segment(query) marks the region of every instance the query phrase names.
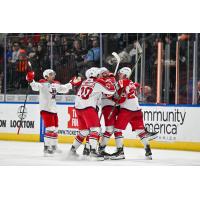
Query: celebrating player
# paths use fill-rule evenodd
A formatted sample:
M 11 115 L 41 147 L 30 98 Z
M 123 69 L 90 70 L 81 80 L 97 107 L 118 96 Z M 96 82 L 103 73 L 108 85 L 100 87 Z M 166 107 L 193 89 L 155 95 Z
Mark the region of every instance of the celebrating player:
M 120 97 L 116 99 L 116 102 L 120 104 L 120 110 L 116 121 L 115 122 L 114 131 L 117 149 L 117 150 L 113 155 L 112 153 L 111 159 L 123 159 L 125 158 L 123 148 L 123 140 L 122 131 L 126 129 L 126 128 L 129 122 L 132 126 L 132 130 L 136 132 L 144 146 L 146 152 L 145 154 L 146 158 L 151 159 L 151 154 L 152 156 L 151 149 L 149 144 L 149 140 L 155 139 L 157 137 L 156 133 L 150 133 L 145 130 L 143 119 L 143 115 L 141 109 L 139 105 L 138 99 L 136 95 L 137 83 L 133 83 L 129 78 L 131 74 L 131 69 L 127 67 L 123 67 L 125 68 L 120 69 L 118 74 L 119 78 L 119 80 L 117 84 L 117 92 L 119 96 Z
M 105 157 L 105 158 L 110 156 L 111 155 L 106 152 L 105 153 L 105 148 L 108 142 L 114 131 L 114 126 L 115 122 L 119 109 L 120 108 L 116 107 L 114 108 L 115 103 L 112 99 L 112 95 L 102 94 L 101 104 L 102 110 L 102 114 L 104 118 L 105 124 L 105 132 L 103 133 L 99 146 L 99 150 L 98 148 L 99 153 Z M 107 68 L 103 67 L 101 68 L 100 69 L 100 78 L 102 78 L 105 82 L 110 84 L 114 86 L 114 85 L 116 81 L 114 76 Z M 113 109 L 113 113 L 111 117 L 109 118 L 110 113 Z
M 99 74 L 99 68 L 93 68 L 95 67 L 88 69 L 85 74 L 87 79 L 83 81 L 77 95 L 75 100 L 75 104 L 76 114 L 77 114 L 80 133 L 76 137 L 71 148 L 70 153 L 72 155 L 76 155 L 76 151 L 86 137 L 89 135 L 90 152 L 90 156 L 96 159 L 100 160 L 104 160 L 104 156 L 100 155 L 96 150 L 100 131 L 100 120 L 98 116 L 98 113 L 96 109 L 98 102 L 99 98 L 101 97 L 102 93 L 110 95 L 114 94 L 115 90 L 112 84 L 106 82 L 101 79 L 98 78 Z
M 57 132 L 58 124 L 58 118 L 56 106 L 56 94 L 59 93 L 67 93 L 71 88 L 72 90 L 72 85 L 75 85 L 79 83 L 79 79 L 77 82 L 77 79 L 73 78 L 68 84 L 62 85 L 57 81 L 56 82 L 55 77 L 56 73 L 51 69 L 48 69 L 43 72 L 43 75 L 44 79 L 39 80 L 39 82 L 34 81 L 34 77 L 35 75 L 33 71 L 29 71 L 27 74 L 26 79 L 29 82 L 31 87 L 33 91 L 39 91 L 39 97 L 40 113 L 45 125 L 46 129 L 44 136 L 44 155 L 47 156 L 56 152 L 58 152 L 57 143 L 58 145 L 58 136 Z

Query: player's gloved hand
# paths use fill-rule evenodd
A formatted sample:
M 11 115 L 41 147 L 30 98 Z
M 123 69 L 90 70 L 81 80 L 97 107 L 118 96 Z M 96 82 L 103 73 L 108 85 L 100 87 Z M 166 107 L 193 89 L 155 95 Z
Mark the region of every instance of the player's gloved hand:
M 140 86 L 140 84 L 136 82 L 135 81 L 134 86 L 137 88 L 141 87 Z
M 128 79 L 122 79 L 124 80 L 119 80 L 118 82 L 119 88 L 125 88 L 130 84 L 130 80 Z
M 26 76 L 26 79 L 29 83 L 33 81 L 35 77 L 35 72 L 33 71 L 29 71 Z
M 80 86 L 82 82 L 82 81 L 81 77 L 76 77 L 76 76 L 72 78 L 69 82 L 74 86 Z

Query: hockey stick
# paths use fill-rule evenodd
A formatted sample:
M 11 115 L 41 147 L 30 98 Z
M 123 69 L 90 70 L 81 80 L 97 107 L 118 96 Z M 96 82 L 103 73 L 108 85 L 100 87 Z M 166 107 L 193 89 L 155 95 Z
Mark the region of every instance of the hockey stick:
M 115 77 L 118 70 L 120 62 L 121 59 L 120 59 L 119 55 L 115 52 L 113 52 L 112 55 L 116 58 L 117 62 L 114 73 L 114 75 Z M 102 115 L 103 115 L 101 111 L 100 120 L 101 122 Z
M 117 62 L 116 68 L 115 69 L 114 76 L 115 76 L 118 70 L 120 62 L 120 58 L 119 55 L 115 52 L 113 52 L 112 55 L 116 58 Z
M 23 118 L 25 110 L 25 106 L 26 106 L 27 99 L 29 92 L 30 85 L 28 82 L 28 87 L 26 91 L 25 101 L 24 101 L 22 113 L 20 123 L 18 127 L 17 136 L 20 132 L 20 130 L 22 126 Z M 31 70 L 32 68 L 30 61 L 28 61 L 28 64 L 30 68 Z
M 140 45 L 139 44 L 138 42 L 137 46 L 138 44 L 139 56 L 134 65 L 128 78 L 130 78 L 134 70 L 134 69 L 138 63 L 141 58 L 142 54 L 142 49 Z M 122 94 L 124 90 L 125 89 L 123 89 L 120 95 L 117 100 L 117 102 L 115 102 L 115 104 L 112 109 L 108 117 L 108 119 L 110 119 L 117 105 L 118 104 Z

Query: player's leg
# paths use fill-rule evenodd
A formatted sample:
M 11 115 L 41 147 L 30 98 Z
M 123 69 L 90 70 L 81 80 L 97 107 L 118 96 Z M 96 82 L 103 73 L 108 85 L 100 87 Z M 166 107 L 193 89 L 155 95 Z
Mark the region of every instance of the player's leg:
M 54 144 L 54 140 L 57 139 L 57 133 L 53 132 L 55 131 L 55 127 L 54 114 L 52 113 L 47 112 L 43 111 L 41 111 L 41 116 L 43 120 L 45 128 L 47 129 L 45 129 L 44 138 L 44 153 L 45 155 L 49 154 L 53 154 L 53 152 L 52 145 Z
M 126 129 L 128 123 L 129 123 L 131 116 L 131 112 L 128 111 L 124 109 L 120 109 L 117 119 L 115 122 L 114 134 L 115 138 L 115 139 L 117 150 L 116 152 L 112 154 L 111 159 L 116 160 L 121 159 L 125 159 L 124 151 L 123 146 L 123 136 L 122 131 Z
M 100 154 L 104 155 L 105 159 L 108 159 L 110 156 L 110 154 L 105 151 L 105 149 L 109 140 L 112 135 L 114 131 L 114 126 L 118 112 L 118 110 L 116 107 L 111 117 L 109 119 L 110 112 L 111 112 L 113 107 L 111 106 L 107 106 L 103 108 L 102 112 L 104 117 L 105 125 L 105 131 L 102 136 L 101 140 L 99 144 L 99 148 L 98 150 Z
M 70 150 L 71 154 L 77 155 L 76 154 L 76 152 L 79 147 L 80 147 L 84 140 L 89 134 L 89 131 L 85 122 L 83 115 L 83 111 L 77 110 L 76 109 L 77 119 L 78 117 L 79 131 L 80 131 L 75 138 Z
M 136 131 L 137 136 L 141 139 L 140 140 L 144 146 L 145 151 L 145 155 L 147 159 L 152 159 L 152 154 L 150 146 L 149 141 L 152 140 L 153 137 L 156 137 L 156 133 L 154 134 L 149 134 L 145 129 L 144 124 L 142 111 L 136 111 L 138 112 L 134 112 L 134 116 L 131 122 L 130 121 L 132 128 L 132 130 Z
M 84 147 L 83 154 L 85 156 L 89 156 L 90 152 L 90 148 L 89 139 L 89 133 L 86 138 L 86 143 Z
M 113 107 L 111 106 L 106 106 L 102 109 L 102 113 L 104 117 L 105 125 L 105 132 L 102 137 L 100 145 L 102 146 L 106 146 L 109 140 L 112 135 L 114 130 L 114 126 L 117 113 L 117 109 L 115 109 L 111 117 L 110 118 L 109 120 L 108 117 L 109 117 L 111 110 L 112 112 Z
M 52 143 L 52 147 L 53 151 L 57 153 L 61 153 L 62 152 L 59 148 L 58 150 L 58 116 L 56 112 L 54 115 L 55 130 L 54 131 L 55 136 L 56 136 Z
M 98 116 L 98 112 L 93 108 L 88 108 L 86 114 L 85 112 L 84 118 L 86 122 L 87 126 L 90 130 L 89 140 L 90 148 L 90 156 L 97 159 L 98 160 L 104 160 L 104 157 L 97 152 L 97 147 L 99 138 L 100 130 L 100 120 Z M 89 116 L 91 117 L 88 117 Z

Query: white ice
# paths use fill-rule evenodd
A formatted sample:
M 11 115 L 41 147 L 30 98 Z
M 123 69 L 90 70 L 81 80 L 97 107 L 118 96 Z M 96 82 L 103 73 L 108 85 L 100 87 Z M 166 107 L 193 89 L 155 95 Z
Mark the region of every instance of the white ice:
M 169 150 L 164 150 L 152 149 L 153 156 L 153 160 L 145 160 L 144 154 L 144 150 L 141 148 L 125 148 L 125 152 L 126 158 L 125 160 L 119 160 L 113 161 L 109 160 L 103 161 L 94 161 L 86 160 L 82 158 L 79 160 L 69 160 L 66 156 L 70 148 L 71 144 L 59 144 L 59 148 L 64 152 L 62 154 L 56 155 L 53 157 L 43 157 L 43 143 L 25 142 L 0 141 L 0 166 L 10 165 L 14 166 L 19 165 L 28 166 L 26 165 L 37 166 L 69 166 L 90 165 L 113 166 L 158 166 L 162 165 L 166 166 L 170 165 L 174 166 L 181 165 L 192 166 L 196 165 L 200 165 L 200 152 L 179 151 Z M 108 147 L 107 151 L 111 152 L 115 152 L 115 147 Z M 78 153 L 81 154 L 83 149 L 83 146 L 78 149 Z

